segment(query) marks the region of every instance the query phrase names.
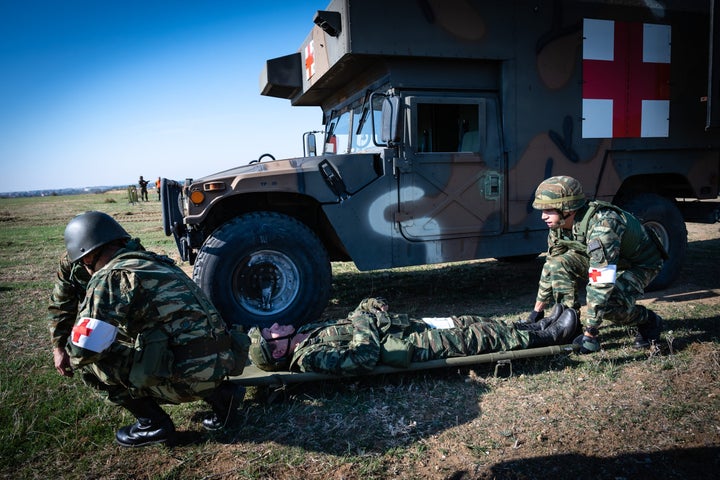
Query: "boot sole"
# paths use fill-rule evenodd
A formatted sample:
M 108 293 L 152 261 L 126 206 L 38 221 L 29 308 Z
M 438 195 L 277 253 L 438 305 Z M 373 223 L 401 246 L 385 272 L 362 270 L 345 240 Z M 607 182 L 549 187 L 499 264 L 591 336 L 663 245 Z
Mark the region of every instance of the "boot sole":
M 164 444 L 167 446 L 173 446 L 172 438 L 167 438 L 149 441 L 141 443 L 135 443 L 133 444 L 120 442 L 116 437 L 115 442 L 120 446 L 126 448 L 131 448 L 148 446 L 153 445 Z

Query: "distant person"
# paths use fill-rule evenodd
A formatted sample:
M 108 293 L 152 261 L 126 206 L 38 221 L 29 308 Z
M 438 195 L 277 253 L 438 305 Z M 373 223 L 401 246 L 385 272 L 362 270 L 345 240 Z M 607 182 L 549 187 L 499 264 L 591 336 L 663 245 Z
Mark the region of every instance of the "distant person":
M 542 211 L 542 219 L 549 228 L 547 255 L 541 276 L 535 305 L 527 320 L 532 322 L 542 318 L 545 306 L 551 301 L 577 310 L 580 306 L 579 287 L 586 286 L 585 331 L 574 342 L 583 354 L 600 350 L 599 327 L 605 319 L 619 325 L 637 326 L 637 334 L 634 341 L 635 348 L 644 348 L 659 340 L 663 321 L 655 312 L 635 303 L 649 283 L 657 276 L 667 255 L 660 241 L 652 231 L 648 231 L 636 217 L 614 205 L 600 201 L 587 201 L 580 182 L 569 176 L 556 176 L 541 182 L 536 190 L 533 207 Z
M 156 187 L 157 194 L 158 200 L 159 202 L 161 199 L 161 177 L 158 177 L 155 183 Z
M 149 183 L 148 181 L 144 180 L 143 175 L 139 177 L 138 185 L 140 186 L 141 200 L 144 201 L 149 201 L 148 197 L 148 193 L 147 186 Z
M 116 443 L 127 448 L 173 441 L 175 425 L 160 403 L 178 404 L 202 399 L 210 405 L 212 413 L 201 421 L 207 430 L 220 430 L 235 414 L 244 397 L 244 388 L 227 380 L 228 376 L 239 375 L 246 363 L 249 338 L 237 330 L 229 332 L 219 314 L 202 292 L 169 258 L 128 246 L 130 236 L 113 218 L 104 213 L 95 211 L 76 216 L 68 224 L 64 233 L 68 261 L 72 269 L 84 268 L 89 276 L 81 276 L 78 269 L 74 291 L 77 299 L 86 281 L 85 292 L 73 328 L 57 330 L 57 347 L 64 347 L 65 352 L 55 350 L 55 366 L 62 375 L 72 376 L 72 369 L 80 371 L 84 382 L 96 390 L 106 402 L 126 408 L 138 419 L 135 423 L 119 429 L 116 434 Z M 61 309 L 66 312 L 73 310 L 73 298 Z
M 522 323 L 510 324 L 503 321 L 469 315 L 427 319 L 414 319 L 402 314 L 388 313 L 388 303 L 379 298 L 369 298 L 361 302 L 359 306 L 344 319 L 304 325 L 297 330 L 291 325 L 274 324 L 268 328 L 253 328 L 249 333 L 252 340 L 249 357 L 258 368 L 270 371 L 284 370 L 348 375 L 368 373 L 380 364 L 403 368 L 411 363 L 494 352 L 543 347 L 570 343 L 580 330 L 575 310 L 558 306 L 548 318 L 533 324 Z

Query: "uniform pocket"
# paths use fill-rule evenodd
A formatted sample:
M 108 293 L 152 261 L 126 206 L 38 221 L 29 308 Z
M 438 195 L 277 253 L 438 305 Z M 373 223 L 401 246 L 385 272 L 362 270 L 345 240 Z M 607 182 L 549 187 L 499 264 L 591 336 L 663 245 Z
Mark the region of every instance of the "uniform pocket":
M 174 355 L 169 346 L 169 335 L 161 328 L 153 328 L 141 332 L 136 339 L 134 355 L 129 377 L 131 384 L 137 388 L 142 388 L 157 385 L 173 376 Z

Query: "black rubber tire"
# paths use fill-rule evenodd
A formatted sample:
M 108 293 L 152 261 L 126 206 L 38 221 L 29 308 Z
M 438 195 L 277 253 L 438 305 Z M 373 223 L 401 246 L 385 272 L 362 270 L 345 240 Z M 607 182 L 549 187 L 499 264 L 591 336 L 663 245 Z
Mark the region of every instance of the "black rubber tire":
M 660 195 L 651 193 L 641 193 L 633 196 L 625 200 L 620 206 L 624 209 L 632 213 L 649 229 L 653 230 L 661 240 L 670 258 L 664 262 L 662 270 L 646 289 L 648 291 L 664 289 L 671 285 L 678 277 L 685 258 L 687 247 L 687 229 L 681 213 L 673 201 Z
M 319 238 L 303 223 L 289 216 L 272 212 L 254 212 L 234 219 L 224 224 L 206 239 L 198 254 L 193 271 L 193 279 L 208 296 L 227 324 L 240 324 L 247 327 L 255 326 L 268 327 L 274 323 L 300 325 L 317 320 L 329 301 L 332 279 L 331 266 L 327 252 Z M 263 303 L 262 285 L 265 286 L 266 295 Z

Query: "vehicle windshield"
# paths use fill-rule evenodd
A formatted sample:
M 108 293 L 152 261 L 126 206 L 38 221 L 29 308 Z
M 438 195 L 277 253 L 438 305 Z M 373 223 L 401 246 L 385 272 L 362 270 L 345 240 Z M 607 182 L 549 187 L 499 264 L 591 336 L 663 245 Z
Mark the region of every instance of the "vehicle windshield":
M 348 108 L 333 115 L 327 125 L 325 137 L 324 154 L 362 153 L 381 149 L 374 143 L 380 143 L 382 96 L 373 100 L 373 112 L 369 112 L 366 105 L 358 105 L 352 108 Z M 373 120 L 375 133 L 375 142 L 373 142 Z

